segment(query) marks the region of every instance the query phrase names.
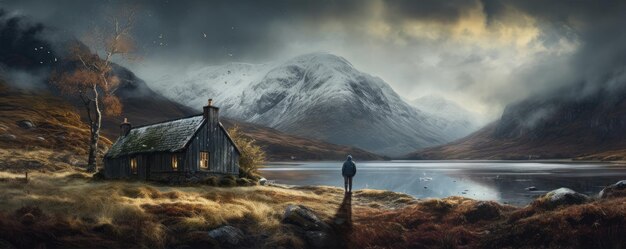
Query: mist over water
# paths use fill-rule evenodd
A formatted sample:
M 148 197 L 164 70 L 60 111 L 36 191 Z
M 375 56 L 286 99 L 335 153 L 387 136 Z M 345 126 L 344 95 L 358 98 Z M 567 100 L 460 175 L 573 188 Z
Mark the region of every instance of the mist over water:
M 540 195 L 557 188 L 566 187 L 593 197 L 606 186 L 626 178 L 626 165 L 603 163 L 549 162 L 461 161 L 387 161 L 383 162 L 357 162 L 358 171 L 353 183 L 353 190 L 368 188 L 393 191 L 409 194 L 418 198 L 442 198 L 450 196 L 461 196 L 481 200 L 491 200 L 514 205 L 526 205 Z M 342 162 L 299 162 L 295 163 L 269 163 L 261 170 L 261 174 L 269 180 L 279 184 L 296 185 L 323 185 L 343 187 L 343 181 L 340 170 Z M 536 187 L 537 191 L 527 191 L 526 187 Z

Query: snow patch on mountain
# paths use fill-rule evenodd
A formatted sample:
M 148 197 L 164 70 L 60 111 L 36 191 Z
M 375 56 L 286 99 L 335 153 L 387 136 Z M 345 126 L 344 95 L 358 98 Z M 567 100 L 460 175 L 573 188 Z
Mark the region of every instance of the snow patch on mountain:
M 381 79 L 359 71 L 349 62 L 342 57 L 325 53 L 314 53 L 300 56 L 278 63 L 259 64 L 231 63 L 223 65 L 194 68 L 180 74 L 167 76 L 156 82 L 157 87 L 169 98 L 194 108 L 198 108 L 206 104 L 207 98 L 213 98 L 215 104 L 221 108 L 221 115 L 271 127 L 287 133 L 324 140 L 338 144 L 351 145 L 382 154 L 392 156 L 402 155 L 419 148 L 441 144 L 460 137 L 461 132 L 452 132 L 447 120 L 441 116 L 435 116 L 409 105 L 385 82 Z

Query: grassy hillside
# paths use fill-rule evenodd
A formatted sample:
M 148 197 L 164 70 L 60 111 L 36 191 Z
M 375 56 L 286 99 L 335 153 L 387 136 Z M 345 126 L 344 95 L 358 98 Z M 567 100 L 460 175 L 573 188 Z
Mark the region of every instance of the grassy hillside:
M 576 86 L 571 88 L 561 89 L 551 94 L 532 96 L 524 100 L 508 105 L 505 109 L 500 119 L 469 136 L 454 142 L 445 145 L 424 149 L 411 154 L 407 157 L 417 159 L 553 159 L 572 158 L 596 160 L 625 160 L 626 152 L 626 88 L 622 85 L 613 89 L 600 88 L 587 91 Z M 579 96 L 574 99 L 570 96 Z
M 496 123 L 492 123 L 478 131 L 464 138 L 444 145 L 427 148 L 417 151 L 406 156 L 409 159 L 439 160 L 446 159 L 470 159 L 509 160 L 550 159 L 569 159 L 571 158 L 585 160 L 626 160 L 626 149 L 618 149 L 626 146 L 614 143 L 600 144 L 592 138 L 582 136 L 578 136 L 574 134 L 563 137 L 558 137 L 542 139 L 534 139 L 530 137 L 506 138 L 499 138 L 492 136 L 496 128 Z
M 359 160 L 384 160 L 384 157 L 366 151 L 355 147 L 333 144 L 320 140 L 310 139 L 287 134 L 268 127 L 261 126 L 245 122 L 239 122 L 223 118 L 222 123 L 227 127 L 239 126 L 243 132 L 244 135 L 257 141 L 269 155 L 269 160 L 275 161 L 296 160 L 345 160 L 346 156 L 350 154 Z
M 48 94 L 46 90 L 17 90 L 8 87 L 4 82 L 0 81 L 0 170 L 18 171 L 29 170 L 57 170 L 61 168 L 67 168 L 84 164 L 88 148 L 87 144 L 89 133 L 88 127 L 81 120 L 74 107 L 69 103 L 55 96 Z M 103 138 L 101 142 L 102 154 L 111 144 L 110 140 Z M 32 123 L 32 127 L 27 126 Z

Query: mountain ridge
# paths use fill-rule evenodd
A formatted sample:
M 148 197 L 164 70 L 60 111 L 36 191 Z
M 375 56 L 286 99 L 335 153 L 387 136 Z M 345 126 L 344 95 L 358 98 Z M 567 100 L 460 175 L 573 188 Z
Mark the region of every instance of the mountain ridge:
M 331 143 L 349 145 L 389 156 L 398 156 L 418 148 L 444 143 L 455 138 L 455 134 L 448 134 L 438 128 L 438 124 L 445 122 L 442 118 L 430 116 L 406 103 L 386 82 L 379 78 L 357 70 L 345 58 L 327 53 L 312 53 L 295 57 L 278 63 L 268 64 L 245 64 L 231 63 L 223 65 L 203 67 L 181 74 L 182 80 L 177 85 L 173 77 L 167 78 L 156 84 L 158 89 L 170 99 L 189 106 L 195 106 L 206 101 L 201 96 L 213 96 L 215 103 L 221 107 L 225 116 L 236 119 L 267 126 L 290 134 L 323 140 Z
M 268 127 L 225 118 L 220 118 L 227 128 L 238 127 L 242 130 L 243 135 L 256 140 L 268 153 L 268 160 L 335 160 L 342 159 L 348 154 L 352 154 L 365 160 L 383 160 L 384 158 L 378 155 L 356 148 L 328 143 L 323 141 L 303 138 L 283 133 Z M 129 117 L 132 123 L 142 125 L 154 123 L 175 118 L 179 118 L 199 114 L 195 109 L 176 103 L 153 91 L 143 80 L 139 78 L 130 70 L 120 67 L 116 71 L 126 82 L 120 86 L 119 96 L 124 104 L 122 116 L 114 118 L 105 118 L 103 131 L 108 137 L 115 138 L 119 133 L 118 126 L 121 121 L 122 117 Z
M 598 89 L 592 93 L 582 94 L 570 94 L 578 92 L 576 88 L 564 89 L 551 93 L 530 97 L 519 102 L 508 105 L 503 112 L 501 118 L 478 131 L 462 139 L 443 145 L 424 149 L 408 154 L 405 158 L 414 159 L 562 159 L 569 158 L 593 160 L 626 160 L 626 87 L 619 87 L 610 89 Z

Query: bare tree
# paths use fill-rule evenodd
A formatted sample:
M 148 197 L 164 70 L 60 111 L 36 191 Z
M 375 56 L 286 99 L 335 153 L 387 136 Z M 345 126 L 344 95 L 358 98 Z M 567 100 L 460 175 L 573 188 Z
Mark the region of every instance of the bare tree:
M 108 18 L 110 26 L 96 28 L 89 34 L 82 39 L 84 43 L 76 42 L 70 46 L 68 59 L 70 64 L 74 65 L 73 70 L 53 73 L 52 82 L 64 93 L 71 96 L 77 96 L 85 107 L 87 119 L 90 130 L 89 152 L 87 170 L 91 172 L 95 172 L 102 119 L 103 115 L 118 116 L 122 110 L 122 105 L 115 93 L 120 83 L 120 79 L 114 73 L 112 60 L 117 57 L 124 57 L 129 58 L 134 49 L 134 42 L 130 33 L 134 24 L 135 8 L 127 8 Z

